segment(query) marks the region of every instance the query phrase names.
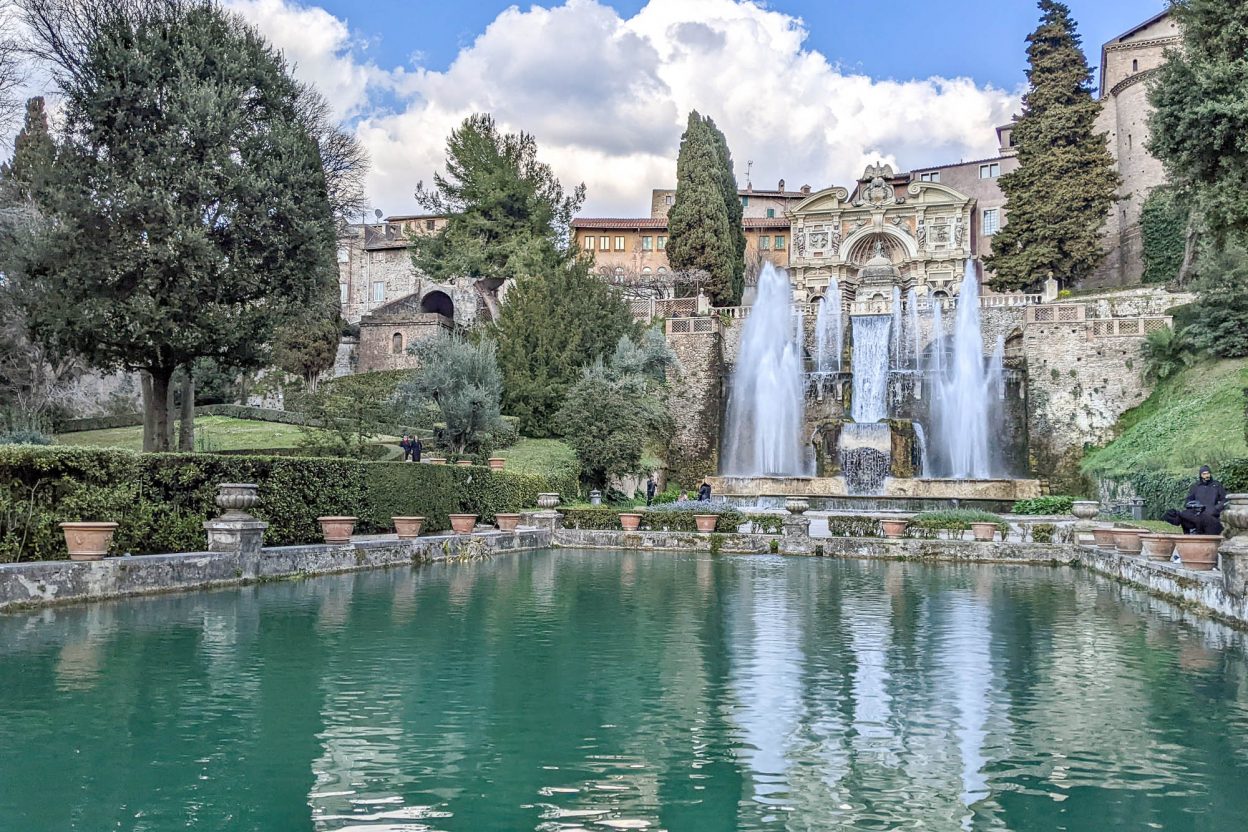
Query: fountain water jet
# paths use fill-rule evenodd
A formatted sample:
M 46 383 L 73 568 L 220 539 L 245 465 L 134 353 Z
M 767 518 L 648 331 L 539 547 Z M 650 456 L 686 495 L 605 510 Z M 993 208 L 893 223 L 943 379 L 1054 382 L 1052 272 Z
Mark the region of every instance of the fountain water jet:
M 796 329 L 791 287 L 786 276 L 767 262 L 760 273 L 756 300 L 742 330 L 740 352 L 732 374 L 727 410 L 723 469 L 726 474 L 749 476 L 777 475 L 798 476 L 807 474 L 802 445 L 802 429 L 804 405 L 801 346 L 793 336 Z
M 935 413 L 938 443 L 943 450 L 947 470 L 942 472 L 947 477 L 985 479 L 993 476 L 995 467 L 990 451 L 989 416 L 997 397 L 997 385 L 990 385 L 990 372 L 985 366 L 980 317 L 978 282 L 973 261 L 968 261 L 956 305 L 949 366 L 938 365 L 935 369 Z M 945 349 L 939 343 L 935 354 L 939 362 Z

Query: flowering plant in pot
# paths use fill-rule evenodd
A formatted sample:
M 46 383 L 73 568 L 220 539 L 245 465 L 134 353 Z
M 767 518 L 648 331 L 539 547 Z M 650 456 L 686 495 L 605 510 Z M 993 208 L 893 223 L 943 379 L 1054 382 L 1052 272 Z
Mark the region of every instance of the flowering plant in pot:
M 59 524 L 65 538 L 70 559 L 76 561 L 92 561 L 102 559 L 109 551 L 115 531 L 119 527 L 117 522 L 81 522 L 63 522 Z

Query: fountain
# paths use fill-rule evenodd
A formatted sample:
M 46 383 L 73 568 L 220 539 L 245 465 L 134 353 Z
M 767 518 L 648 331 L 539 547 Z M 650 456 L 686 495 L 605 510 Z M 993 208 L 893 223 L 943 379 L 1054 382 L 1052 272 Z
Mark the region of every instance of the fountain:
M 823 374 L 831 372 L 840 372 L 844 343 L 842 323 L 842 302 L 840 290 L 836 280 L 831 280 L 827 294 L 820 304 L 816 319 L 815 342 L 815 358 L 816 372 Z
M 740 351 L 731 379 L 727 411 L 723 469 L 725 473 L 744 476 L 800 476 L 808 473 L 804 458 L 802 434 L 804 400 L 801 347 L 794 337 L 795 321 L 791 287 L 786 276 L 767 262 L 759 276 L 756 301 L 743 327 Z

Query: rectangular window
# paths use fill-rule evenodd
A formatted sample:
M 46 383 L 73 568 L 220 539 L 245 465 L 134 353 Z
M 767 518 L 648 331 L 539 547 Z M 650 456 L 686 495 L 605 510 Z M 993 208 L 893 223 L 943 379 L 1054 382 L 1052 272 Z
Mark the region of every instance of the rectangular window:
M 661 251 L 665 250 L 667 241 L 667 236 L 657 236 L 657 249 Z
M 345 305 L 348 301 L 348 285 L 344 283 L 340 285 L 340 303 Z
M 748 207 L 749 203 L 749 199 L 748 195 L 742 195 L 741 198 L 741 202 L 743 207 Z
M 625 248 L 625 236 L 615 236 L 615 251 L 623 251 Z
M 385 285 L 384 281 L 375 281 L 372 285 L 372 298 L 373 302 L 383 302 L 385 295 Z
M 999 209 L 985 209 L 982 214 L 982 228 L 984 236 L 990 236 L 995 234 L 999 229 Z
M 775 208 L 767 208 L 766 211 L 766 218 L 775 218 Z
M 595 243 L 596 237 L 591 235 L 584 237 L 584 246 L 585 250 L 589 251 L 593 251 L 595 248 Z
M 651 251 L 653 247 L 653 236 L 642 236 L 642 247 L 643 251 Z
M 345 247 L 339 247 L 337 251 L 337 262 L 341 263 L 345 263 L 349 262 L 349 250 Z
M 783 250 L 785 247 L 785 237 L 781 235 L 776 235 L 774 239 L 774 249 L 779 250 Z
M 999 176 L 1000 170 L 999 163 L 992 163 L 980 165 L 979 170 L 981 179 L 987 179 Z
M 599 240 L 599 245 L 601 250 L 606 251 L 610 251 L 610 238 L 607 236 L 601 236 Z
M 759 242 L 759 250 L 769 250 L 770 241 L 770 237 L 767 235 L 760 235 Z
M 673 205 L 673 195 L 668 193 L 665 197 L 665 204 L 669 205 Z
M 430 219 L 426 221 L 426 230 L 431 231 L 435 230 L 435 220 Z
M 933 171 L 931 172 L 924 172 L 919 175 L 921 182 L 929 182 L 940 183 L 940 171 Z

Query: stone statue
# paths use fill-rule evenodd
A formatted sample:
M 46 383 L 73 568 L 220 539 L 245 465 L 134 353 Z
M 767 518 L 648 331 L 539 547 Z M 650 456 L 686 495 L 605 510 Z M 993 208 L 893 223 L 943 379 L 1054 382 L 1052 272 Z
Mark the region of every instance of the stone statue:
M 797 257 L 805 257 L 806 239 L 806 235 L 804 230 L 799 230 L 793 234 L 793 244 L 796 250 Z
M 954 220 L 953 235 L 953 244 L 956 246 L 961 246 L 962 244 L 964 228 L 961 214 Z
M 926 247 L 927 237 L 927 230 L 925 220 L 924 218 L 919 218 L 917 222 L 917 243 L 919 248 L 922 249 Z
M 829 247 L 832 253 L 838 252 L 842 239 L 839 225 L 832 227 L 830 231 Z

